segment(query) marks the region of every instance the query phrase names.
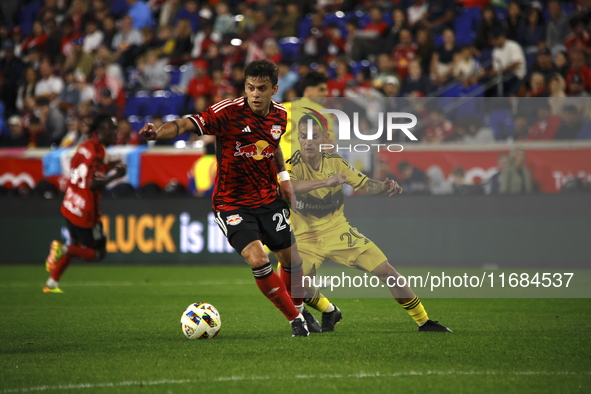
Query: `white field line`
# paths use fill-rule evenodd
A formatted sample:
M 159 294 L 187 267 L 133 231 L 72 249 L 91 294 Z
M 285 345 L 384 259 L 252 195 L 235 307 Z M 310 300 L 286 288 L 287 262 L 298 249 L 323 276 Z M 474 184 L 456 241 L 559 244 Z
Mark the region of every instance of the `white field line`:
M 115 387 L 136 386 L 148 386 L 196 383 L 235 381 L 281 380 L 338 379 L 347 378 L 352 379 L 390 377 L 425 376 L 443 376 L 447 375 L 468 376 L 497 376 L 501 377 L 508 376 L 591 376 L 591 371 L 585 372 L 557 371 L 521 371 L 507 372 L 485 371 L 455 371 L 414 371 L 386 373 L 332 374 L 281 376 L 234 376 L 220 377 L 208 379 L 185 379 L 171 380 L 167 379 L 150 381 L 133 381 L 75 384 L 49 386 L 37 386 L 24 388 L 4 389 L 3 393 L 35 392 L 39 391 L 60 390 L 73 390 Z
M 122 282 L 111 281 L 67 282 L 64 288 L 71 287 L 112 287 L 135 286 L 204 286 L 227 285 L 239 285 L 254 284 L 254 279 L 252 280 L 236 280 L 232 281 L 226 280 L 196 281 L 166 281 L 142 282 L 120 281 Z M 0 288 L 17 288 L 38 287 L 40 283 L 24 282 L 13 282 L 11 283 L 0 284 Z

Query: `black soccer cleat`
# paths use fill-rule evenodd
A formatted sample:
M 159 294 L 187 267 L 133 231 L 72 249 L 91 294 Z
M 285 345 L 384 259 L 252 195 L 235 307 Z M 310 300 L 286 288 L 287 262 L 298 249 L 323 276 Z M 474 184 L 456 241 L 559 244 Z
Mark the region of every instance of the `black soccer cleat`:
M 330 332 L 334 331 L 335 326 L 342 318 L 342 314 L 340 310 L 337 306 L 333 304 L 335 309 L 331 313 L 324 312 L 322 315 L 322 332 Z
M 307 327 L 310 333 L 321 333 L 322 329 L 320 324 L 316 318 L 305 308 L 303 308 L 302 312 L 301 312 L 306 322 L 307 326 Z
M 422 326 L 419 326 L 418 331 L 421 332 L 451 332 L 453 331 L 448 328 L 438 323 L 438 321 L 427 320 Z
M 291 323 L 292 329 L 292 337 L 300 336 L 307 337 L 309 336 L 309 333 L 306 322 L 305 320 L 300 318 L 300 317 L 295 318 Z

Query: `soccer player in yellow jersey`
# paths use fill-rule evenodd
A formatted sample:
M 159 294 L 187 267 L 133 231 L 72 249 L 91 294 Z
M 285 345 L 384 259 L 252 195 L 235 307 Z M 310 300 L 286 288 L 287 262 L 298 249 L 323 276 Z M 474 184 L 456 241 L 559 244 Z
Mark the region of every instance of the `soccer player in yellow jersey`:
M 292 212 L 291 220 L 297 241 L 299 252 L 303 259 L 303 271 L 305 276 L 314 275 L 317 269 L 327 260 L 370 272 L 386 283 L 388 277 L 400 277 L 399 273 L 390 265 L 386 256 L 372 241 L 365 237 L 349 224 L 344 214 L 344 201 L 343 184 L 349 184 L 356 190 L 363 189 L 370 194 L 386 193 L 391 196 L 402 192 L 402 188 L 393 180 L 377 181 L 358 171 L 339 155 L 320 150 L 320 145 L 328 143 L 328 135 L 324 121 L 319 121 L 317 114 L 309 114 L 302 117 L 298 125 L 298 139 L 301 149 L 295 152 L 287 162 L 286 165 L 297 201 L 297 210 Z M 408 286 L 388 288 L 396 300 L 408 313 L 418 325 L 418 331 L 428 331 L 451 332 L 448 328 L 434 321 L 430 320 L 420 300 Z M 342 317 L 341 311 L 320 294 L 317 289 L 308 289 L 315 293 L 307 301 L 308 305 L 322 312 L 322 332 L 333 331 L 335 325 Z M 312 139 L 308 139 L 307 123 L 310 118 L 313 122 Z
M 302 91 L 302 98 L 291 102 L 283 103 L 288 115 L 286 130 L 280 141 L 280 145 L 284 153 L 284 157 L 289 158 L 297 150 L 297 146 L 292 147 L 292 142 L 297 139 L 291 134 L 295 131 L 297 134 L 297 125 L 299 121 L 305 114 L 306 108 L 310 108 L 318 112 L 326 107 L 322 106 L 328 94 L 327 80 L 327 76 L 319 72 L 313 71 L 306 74 L 300 82 L 300 88 Z M 332 117 L 327 117 L 328 130 L 332 130 L 333 122 Z

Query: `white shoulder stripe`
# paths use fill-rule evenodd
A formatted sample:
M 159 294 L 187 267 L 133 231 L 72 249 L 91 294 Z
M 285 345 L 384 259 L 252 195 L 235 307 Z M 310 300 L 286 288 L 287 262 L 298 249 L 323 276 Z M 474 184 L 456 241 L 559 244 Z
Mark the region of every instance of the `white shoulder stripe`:
M 237 104 L 231 101 L 221 106 L 220 106 L 214 109 L 215 108 L 212 108 L 214 113 L 216 113 L 220 111 L 225 108 L 235 105 L 237 105 Z
M 212 110 L 216 111 L 218 107 L 220 107 L 224 105 L 231 104 L 232 102 L 231 100 L 227 99 L 225 99 L 211 106 Z

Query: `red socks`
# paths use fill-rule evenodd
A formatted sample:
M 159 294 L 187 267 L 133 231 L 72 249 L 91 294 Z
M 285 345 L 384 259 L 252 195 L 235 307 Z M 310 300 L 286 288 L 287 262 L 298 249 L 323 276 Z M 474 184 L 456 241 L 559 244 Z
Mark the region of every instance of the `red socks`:
M 67 254 L 84 260 L 90 261 L 94 260 L 96 256 L 96 252 L 94 249 L 81 247 L 77 246 L 67 246 L 68 249 Z
M 299 315 L 299 311 L 295 307 L 288 293 L 285 285 L 281 278 L 273 271 L 270 262 L 260 267 L 252 269 L 257 285 L 261 291 L 285 316 L 288 320 L 292 321 Z
M 304 289 L 302 285 L 302 269 L 301 264 L 296 269 L 295 265 L 290 268 L 285 267 L 282 265 L 279 274 L 289 293 L 293 301 L 294 305 L 302 305 L 304 296 Z
M 51 278 L 57 282 L 59 282 L 60 279 L 65 270 L 66 270 L 72 259 L 72 256 L 68 254 L 63 254 L 61 258 L 57 261 L 55 267 L 52 271 L 50 275 Z

